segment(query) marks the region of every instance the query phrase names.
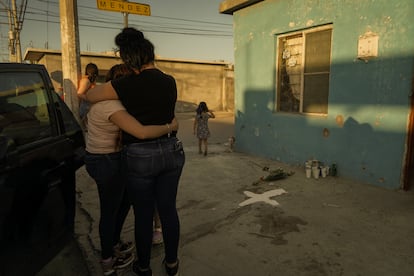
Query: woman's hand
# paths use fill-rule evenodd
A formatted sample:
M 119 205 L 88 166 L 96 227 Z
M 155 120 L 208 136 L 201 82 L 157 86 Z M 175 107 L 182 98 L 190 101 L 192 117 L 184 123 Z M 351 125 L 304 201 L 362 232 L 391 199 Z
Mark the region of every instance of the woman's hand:
M 179 127 L 179 124 L 177 119 L 175 118 L 177 117 L 174 117 L 170 124 L 170 127 L 172 131 L 178 131 Z

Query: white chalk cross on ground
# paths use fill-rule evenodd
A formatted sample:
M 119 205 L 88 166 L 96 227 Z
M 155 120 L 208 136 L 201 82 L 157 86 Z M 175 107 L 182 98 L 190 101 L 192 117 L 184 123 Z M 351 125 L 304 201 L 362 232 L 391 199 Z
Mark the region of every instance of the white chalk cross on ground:
M 273 206 L 277 206 L 280 204 L 275 200 L 269 199 L 272 197 L 287 193 L 284 189 L 275 189 L 273 190 L 267 191 L 261 194 L 257 194 L 252 192 L 246 191 L 244 191 L 244 194 L 250 198 L 240 203 L 239 206 L 244 206 L 252 204 L 258 202 L 262 202 L 267 203 Z

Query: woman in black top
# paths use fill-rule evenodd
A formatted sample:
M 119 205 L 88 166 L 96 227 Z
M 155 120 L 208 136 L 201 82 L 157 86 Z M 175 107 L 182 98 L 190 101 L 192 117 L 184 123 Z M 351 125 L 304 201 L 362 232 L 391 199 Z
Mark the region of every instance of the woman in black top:
M 178 250 L 180 231 L 180 225 L 176 205 L 176 198 L 179 181 L 185 161 L 185 156 L 182 144 L 176 137 L 176 133 L 172 132 L 159 138 L 143 140 L 135 138 L 127 133 L 122 133 L 123 153 L 126 171 L 127 189 L 134 209 L 135 219 L 135 237 L 138 261 L 133 265 L 133 270 L 139 275 L 152 275 L 150 261 L 152 244 L 153 216 L 155 204 L 158 210 L 163 230 L 165 254 L 165 268 L 168 275 L 178 275 Z M 156 68 L 154 64 L 155 59 L 154 48 L 151 42 L 144 37 L 143 33 L 133 28 L 125 28 L 116 36 L 115 41 L 120 50 L 120 55 L 124 63 L 132 68 L 136 74 L 109 82 L 88 91 L 87 100 L 91 102 L 97 102 L 102 100 L 119 99 L 125 107 L 127 111 L 144 125 L 151 125 L 168 124 L 175 116 L 174 112 L 177 95 L 177 91 L 175 79 Z

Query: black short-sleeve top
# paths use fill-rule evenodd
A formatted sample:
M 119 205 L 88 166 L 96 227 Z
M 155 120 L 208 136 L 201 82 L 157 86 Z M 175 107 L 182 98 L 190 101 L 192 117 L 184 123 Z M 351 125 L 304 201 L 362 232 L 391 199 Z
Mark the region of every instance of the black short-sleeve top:
M 120 100 L 128 112 L 144 125 L 160 125 L 170 123 L 174 117 L 174 113 L 177 96 L 177 89 L 175 79 L 171 76 L 162 72 L 158 69 L 154 68 L 144 70 L 138 74 L 133 75 L 123 78 L 112 80 L 111 83 L 117 94 Z M 127 133 L 123 132 L 122 141 L 124 145 L 137 142 L 141 142 L 141 140 L 132 136 Z

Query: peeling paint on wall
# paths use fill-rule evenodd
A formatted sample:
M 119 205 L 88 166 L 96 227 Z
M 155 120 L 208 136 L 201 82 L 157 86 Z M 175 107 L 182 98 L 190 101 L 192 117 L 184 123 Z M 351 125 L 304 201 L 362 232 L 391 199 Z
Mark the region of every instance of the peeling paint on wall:
M 381 124 L 382 118 L 383 120 L 384 115 L 377 115 L 374 123 L 375 126 L 380 126 Z
M 337 115 L 335 119 L 337 125 L 341 128 L 343 128 L 344 124 L 344 117 L 341 115 Z
M 250 32 L 248 38 L 249 42 L 250 41 L 254 39 L 254 36 L 252 32 Z

